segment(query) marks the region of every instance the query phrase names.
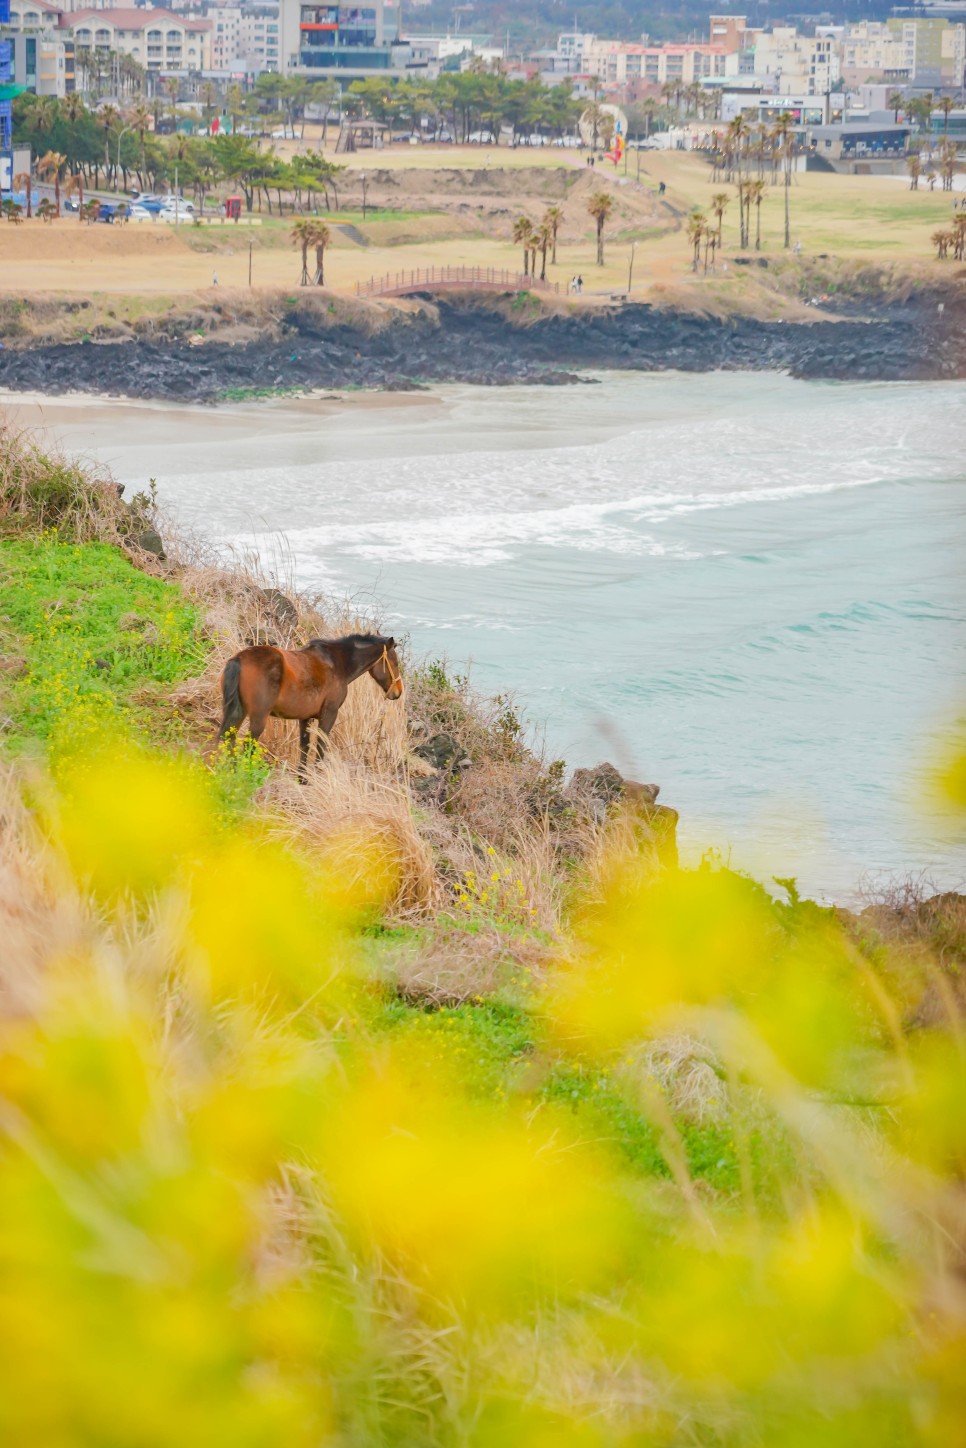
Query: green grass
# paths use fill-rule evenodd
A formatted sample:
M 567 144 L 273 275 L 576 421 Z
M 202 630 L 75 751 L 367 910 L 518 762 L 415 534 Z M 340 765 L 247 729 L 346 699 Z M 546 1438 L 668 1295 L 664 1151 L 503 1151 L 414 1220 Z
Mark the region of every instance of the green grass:
M 493 1000 L 431 1010 L 410 1006 L 394 998 L 385 998 L 371 1023 L 406 1048 L 407 1061 L 433 1079 L 455 1077 L 469 1097 L 485 1101 L 522 1100 L 529 1110 L 551 1109 L 559 1113 L 581 1140 L 597 1144 L 633 1175 L 671 1179 L 657 1130 L 633 1105 L 627 1088 L 607 1069 L 556 1057 L 543 1040 L 539 1022 L 526 1007 Z M 696 1124 L 679 1119 L 675 1124 L 681 1136 L 692 1176 L 723 1196 L 736 1197 L 741 1189 L 740 1155 L 733 1124 Z M 761 1201 L 777 1198 L 783 1175 L 795 1169 L 789 1144 L 775 1126 L 765 1132 L 758 1126 L 748 1132 L 747 1150 L 750 1173 L 756 1195 Z
M 51 755 L 103 731 L 135 738 L 157 728 L 157 705 L 166 689 L 201 671 L 209 648 L 202 636 L 198 613 L 175 585 L 137 571 L 118 549 L 99 543 L 68 545 L 48 536 L 0 542 L 0 583 L 3 595 L 3 653 L 24 660 L 26 670 L 5 682 L 4 711 L 12 721 L 6 746 L 17 752 L 38 741 Z

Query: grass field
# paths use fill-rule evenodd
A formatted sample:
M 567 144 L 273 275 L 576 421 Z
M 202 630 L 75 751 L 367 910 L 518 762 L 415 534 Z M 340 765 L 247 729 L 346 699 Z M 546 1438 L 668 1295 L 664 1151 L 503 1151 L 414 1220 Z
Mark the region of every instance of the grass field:
M 398 171 L 405 183 L 391 210 L 374 182 L 369 197 L 375 209 L 364 224 L 352 180 L 367 158 L 354 155 L 339 195 L 345 209 L 327 217 L 335 232 L 326 265 L 328 287 L 347 294 L 368 277 L 400 269 L 461 265 L 520 269 L 523 259 L 508 237 L 513 218 L 522 211 L 537 222 L 546 204 L 529 186 L 559 175 L 561 185 L 588 186 L 586 167 L 558 151 L 500 152 L 497 163 L 507 176 L 507 193 L 501 206 L 489 172 L 487 197 L 446 198 L 445 171 L 464 173 L 487 164 L 477 148 L 399 148 L 377 158 L 381 169 Z M 175 228 L 146 225 L 117 228 L 79 226 L 76 219 L 0 227 L 0 290 L 13 294 L 172 293 L 211 289 L 216 273 L 220 287 L 248 287 L 250 243 L 254 288 L 284 288 L 298 279 L 298 259 L 287 241 L 291 223 L 262 215 L 256 227 Z M 608 229 L 604 268 L 597 267 L 591 221 L 577 192 L 568 204 L 569 218 L 550 279 L 566 286 L 575 272 L 583 275 L 588 299 L 627 290 L 632 241 L 637 239 L 633 292 L 642 299 L 671 287 L 686 297 L 711 289 L 719 298 L 739 287 L 731 261 L 737 241 L 737 204 L 733 199 L 724 216 L 724 245 L 713 281 L 693 276 L 682 224 L 692 207 L 707 208 L 718 185 L 702 158 L 681 153 L 643 153 L 640 183 L 632 156 L 627 178 L 602 166 L 597 179 L 614 192 L 619 213 Z M 791 239 L 807 257 L 933 269 L 930 233 L 951 219 L 951 200 L 940 192 L 910 192 L 903 179 L 801 173 L 790 188 Z M 761 209 L 762 251 L 766 258 L 783 257 L 784 199 L 781 186 L 770 187 Z M 666 197 L 656 197 L 658 182 L 666 182 Z

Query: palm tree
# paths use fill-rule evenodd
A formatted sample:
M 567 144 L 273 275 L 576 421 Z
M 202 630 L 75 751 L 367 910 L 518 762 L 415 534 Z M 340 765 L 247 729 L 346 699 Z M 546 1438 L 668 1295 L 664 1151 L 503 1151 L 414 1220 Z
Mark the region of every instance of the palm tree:
M 105 174 L 105 185 L 109 184 L 111 166 L 110 147 L 110 142 L 112 134 L 120 123 L 120 113 L 114 105 L 106 104 L 99 110 L 97 119 L 104 135 L 105 160 L 104 164 Z
M 524 258 L 524 276 L 529 276 L 530 241 L 533 233 L 533 226 L 528 218 L 521 215 L 514 224 L 513 231 L 513 240 L 514 244 L 522 246 Z
M 784 244 L 785 250 L 790 248 L 789 192 L 791 181 L 791 166 L 794 149 L 794 129 L 792 119 L 788 112 L 782 112 L 775 123 L 772 134 L 778 144 L 779 151 L 783 164 L 785 196 L 785 223 Z
M 541 254 L 541 266 L 540 281 L 546 281 L 547 254 L 552 242 L 552 228 L 545 218 L 534 233 L 534 239 Z
M 145 156 L 145 137 L 152 124 L 152 116 L 149 108 L 142 100 L 133 110 L 129 119 L 131 127 L 139 137 L 140 155 L 140 168 L 141 184 L 143 185 L 146 167 Z
M 935 107 L 943 113 L 943 142 L 945 143 L 948 138 L 948 131 L 949 115 L 954 106 L 953 100 L 948 96 L 942 96 Z
M 591 128 L 591 150 L 596 152 L 602 123 L 605 114 L 599 103 L 595 100 L 585 111 L 582 118 L 583 122 Z
M 58 115 L 58 102 L 52 96 L 42 96 L 37 99 L 30 112 L 30 124 L 39 137 L 52 131 Z
M 327 225 L 318 221 L 313 221 L 311 243 L 315 250 L 316 256 L 316 274 L 314 279 L 317 286 L 324 286 L 324 255 L 326 247 L 331 243 L 331 233 Z
M 300 282 L 301 287 L 309 285 L 308 262 L 308 251 L 310 246 L 314 244 L 314 223 L 305 217 L 295 221 L 290 235 L 293 245 L 301 247 L 302 267 Z
M 54 215 L 54 207 L 52 202 L 47 197 L 43 197 L 38 204 L 37 210 L 37 214 L 44 223 L 51 221 Z
M 165 93 L 170 101 L 173 126 L 175 134 L 177 130 L 178 100 L 180 86 L 179 81 L 173 77 L 169 77 L 163 83 Z
M 603 243 L 604 227 L 614 208 L 614 197 L 603 190 L 597 190 L 591 194 L 587 201 L 587 209 L 590 215 L 595 219 L 597 239 L 597 265 L 604 266 L 604 247 Z
M 699 267 L 701 243 L 706 230 L 706 218 L 700 210 L 696 209 L 689 214 L 687 225 L 687 236 L 693 248 L 693 269 L 696 273 Z
M 727 130 L 728 154 L 734 166 L 729 166 L 729 171 L 733 169 L 737 174 L 739 185 L 741 178 L 741 163 L 742 149 L 745 144 L 750 133 L 750 127 L 744 116 L 740 114 L 730 122 Z
M 766 188 L 766 182 L 762 179 L 757 179 L 748 183 L 749 200 L 748 204 L 750 213 L 750 204 L 754 203 L 756 210 L 756 235 L 755 250 L 759 252 L 761 248 L 760 217 L 761 205 Z
M 63 172 L 66 162 L 66 158 L 63 154 L 49 150 L 36 164 L 36 170 L 39 178 L 53 181 L 55 192 L 55 215 L 60 218 L 60 185 Z
M 554 205 L 548 208 L 544 216 L 543 222 L 550 230 L 552 254 L 551 261 L 554 266 L 557 262 L 557 237 L 559 228 L 563 220 L 563 212 L 561 207 Z
M 737 184 L 739 207 L 740 229 L 740 249 L 744 250 L 748 244 L 748 235 L 750 220 L 750 205 L 749 188 L 752 182 L 742 179 Z
M 932 244 L 937 247 L 937 259 L 941 260 L 946 258 L 949 244 L 951 239 L 951 234 L 943 230 L 938 230 L 933 233 L 931 238 Z
M 958 155 L 955 143 L 947 143 L 942 148 L 941 155 L 940 170 L 943 182 L 943 191 L 951 191 L 953 179 L 957 167 Z
M 918 154 L 914 154 L 907 159 L 907 166 L 910 176 L 910 190 L 917 190 L 922 168 L 920 158 Z
M 730 201 L 728 194 L 723 192 L 718 192 L 711 197 L 711 209 L 717 220 L 717 243 L 719 247 L 722 245 L 722 238 L 723 216 L 725 210 Z
M 82 176 L 78 173 L 68 177 L 63 188 L 65 197 L 78 194 L 78 209 L 79 221 L 84 221 L 84 188 Z
M 205 81 L 201 87 L 199 93 L 203 108 L 203 119 L 209 124 L 216 106 L 218 94 L 217 88 L 212 81 Z
M 966 216 L 960 214 L 955 219 L 951 235 L 954 248 L 954 256 L 957 261 L 963 261 L 966 248 Z
M 28 170 L 17 174 L 14 178 L 13 184 L 17 191 L 24 190 L 26 194 L 26 215 L 29 220 L 32 215 L 32 176 L 30 170 Z
M 894 114 L 894 123 L 898 124 L 898 114 L 904 103 L 904 98 L 901 92 L 897 90 L 893 90 L 888 93 L 886 100 L 887 107 L 893 110 Z

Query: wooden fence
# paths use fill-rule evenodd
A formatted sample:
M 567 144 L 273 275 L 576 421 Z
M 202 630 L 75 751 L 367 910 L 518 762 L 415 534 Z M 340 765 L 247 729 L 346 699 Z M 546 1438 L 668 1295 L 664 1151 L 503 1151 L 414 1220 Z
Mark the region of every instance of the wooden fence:
M 561 284 L 542 280 L 509 270 L 475 267 L 434 267 L 400 271 L 356 284 L 356 295 L 362 297 L 385 296 L 400 296 L 422 291 L 436 291 L 448 289 L 466 289 L 486 291 L 535 291 L 545 293 L 559 294 Z

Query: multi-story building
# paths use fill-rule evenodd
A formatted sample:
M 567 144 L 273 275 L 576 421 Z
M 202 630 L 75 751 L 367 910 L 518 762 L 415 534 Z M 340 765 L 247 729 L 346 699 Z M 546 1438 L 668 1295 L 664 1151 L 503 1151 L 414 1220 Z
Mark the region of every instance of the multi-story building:
M 277 72 L 280 68 L 280 23 L 277 9 L 262 9 L 241 12 L 238 37 L 238 56 L 243 61 L 245 70 L 250 73 Z
M 831 36 L 800 36 L 794 27 L 776 27 L 758 35 L 755 44 L 755 75 L 770 77 L 776 93 L 815 96 L 828 94 L 838 82 L 840 73 L 838 48 Z
M 561 37 L 560 41 L 580 39 L 579 50 L 574 46 L 573 62 L 578 73 L 597 78 L 605 89 L 658 87 L 667 83 L 689 85 L 706 78 L 725 75 L 726 52 L 721 46 L 698 43 L 650 45 L 603 40 L 591 35 L 578 37 Z
M 848 86 L 857 87 L 873 78 L 900 83 L 911 81 L 914 56 L 902 35 L 880 22 L 864 21 L 844 26 L 839 40 L 841 77 Z
M 396 47 L 400 54 L 394 58 L 391 40 L 392 28 L 386 26 L 386 0 L 368 0 L 367 4 L 321 3 L 317 0 L 279 0 L 281 67 L 285 72 L 296 72 L 317 77 L 330 76 L 342 81 L 384 75 L 390 70 L 402 68 L 409 53 L 405 46 Z
M 212 20 L 179 16 L 164 8 L 127 9 L 112 8 L 106 10 L 86 9 L 63 15 L 62 28 L 73 40 L 78 49 L 87 48 L 129 55 L 149 72 L 168 74 L 212 69 L 211 48 Z M 14 4 L 29 5 L 37 0 L 13 0 Z
M 221 5 L 209 9 L 208 16 L 212 23 L 211 58 L 212 70 L 219 72 L 227 72 L 234 69 L 239 49 L 239 41 L 242 11 L 238 6 Z
M 13 46 L 11 40 L 4 38 L 0 29 L 0 189 L 10 191 L 12 160 L 10 154 L 12 146 L 12 102 L 16 89 L 13 80 Z M 9 0 L 0 0 L 0 27 L 8 25 L 10 20 Z M 8 153 L 5 160 L 4 153 Z
M 13 81 L 19 86 L 35 94 L 63 98 L 75 89 L 75 68 L 74 43 L 60 32 L 49 28 L 10 31 L 13 63 Z
M 902 42 L 905 65 L 909 68 L 911 85 L 925 89 L 959 89 L 963 86 L 966 69 L 966 26 L 935 18 L 910 20 L 894 18 L 886 22 L 887 29 Z

